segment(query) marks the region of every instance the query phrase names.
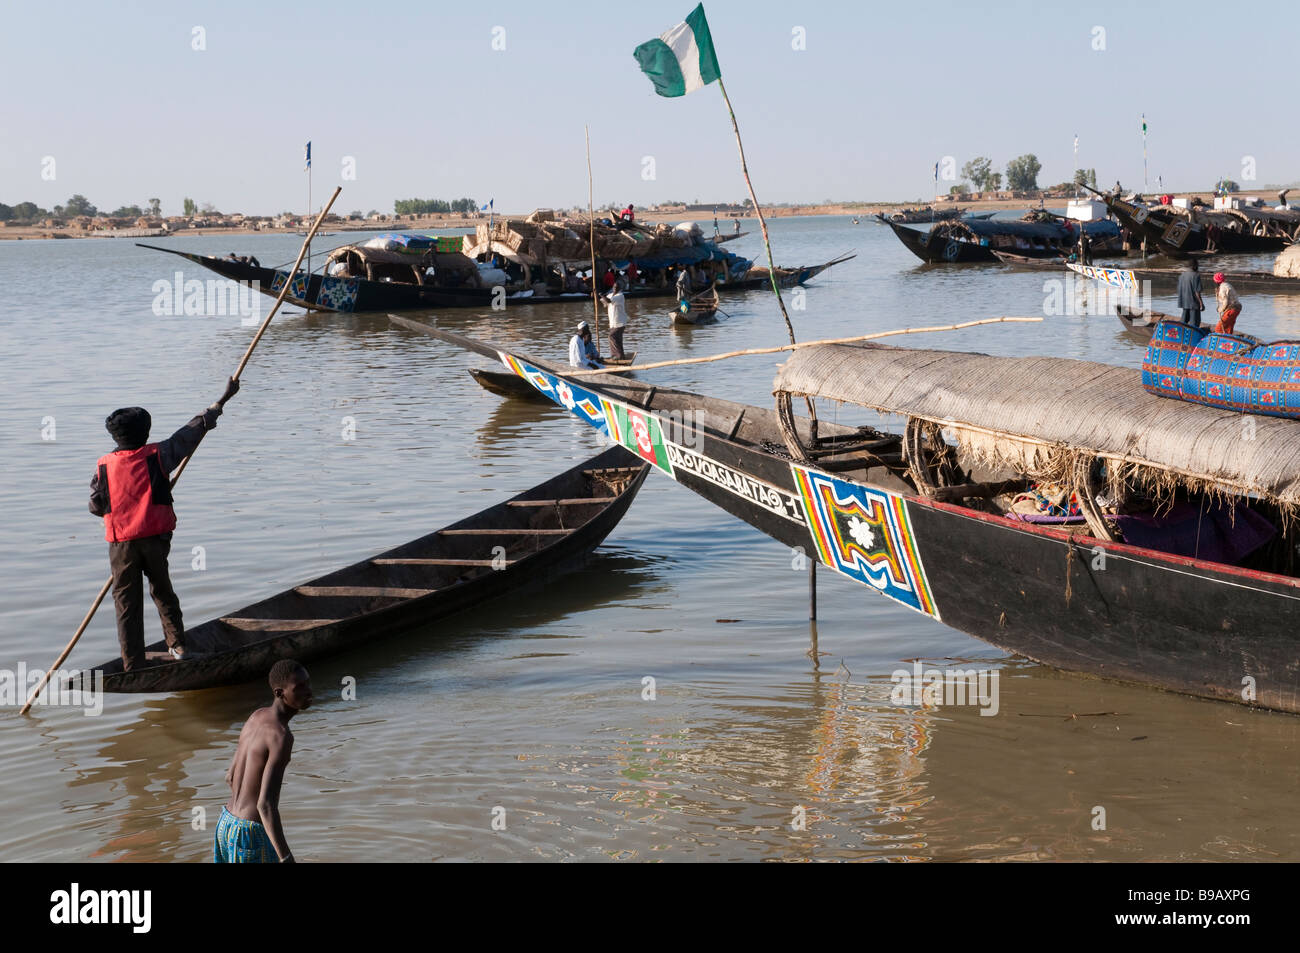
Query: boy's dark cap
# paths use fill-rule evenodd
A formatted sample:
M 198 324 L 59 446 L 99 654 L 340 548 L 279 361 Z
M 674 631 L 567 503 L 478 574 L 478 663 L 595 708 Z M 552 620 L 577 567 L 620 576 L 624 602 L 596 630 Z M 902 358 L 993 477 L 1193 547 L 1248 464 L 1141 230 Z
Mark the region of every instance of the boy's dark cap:
M 151 417 L 145 409 L 140 407 L 129 407 L 116 410 L 106 418 L 105 427 L 120 449 L 137 449 L 147 442 L 151 426 Z

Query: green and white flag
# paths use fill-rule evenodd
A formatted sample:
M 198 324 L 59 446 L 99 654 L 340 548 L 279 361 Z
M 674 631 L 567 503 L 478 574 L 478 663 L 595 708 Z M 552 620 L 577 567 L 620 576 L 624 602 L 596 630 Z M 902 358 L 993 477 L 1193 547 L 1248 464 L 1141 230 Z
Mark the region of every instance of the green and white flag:
M 678 97 L 720 79 L 721 75 L 703 5 L 699 4 L 684 21 L 671 28 L 660 36 L 637 47 L 634 54 L 642 71 L 650 78 L 658 94 L 667 97 Z

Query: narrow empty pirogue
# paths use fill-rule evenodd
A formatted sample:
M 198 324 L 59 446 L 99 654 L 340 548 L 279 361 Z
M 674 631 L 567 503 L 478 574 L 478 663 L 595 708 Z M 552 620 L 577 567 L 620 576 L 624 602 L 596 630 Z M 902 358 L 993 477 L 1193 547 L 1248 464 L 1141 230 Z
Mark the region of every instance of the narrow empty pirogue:
M 442 618 L 500 594 L 535 588 L 576 567 L 618 524 L 644 481 L 650 467 L 622 448 L 617 446 L 510 499 L 435 532 L 186 630 L 185 643 L 197 656 L 172 662 L 161 641 L 147 647 L 150 666 L 124 673 L 119 657 L 101 664 L 105 690 L 116 692 L 166 692 L 197 689 L 263 678 L 276 660 L 289 657 L 307 661 L 348 649 Z

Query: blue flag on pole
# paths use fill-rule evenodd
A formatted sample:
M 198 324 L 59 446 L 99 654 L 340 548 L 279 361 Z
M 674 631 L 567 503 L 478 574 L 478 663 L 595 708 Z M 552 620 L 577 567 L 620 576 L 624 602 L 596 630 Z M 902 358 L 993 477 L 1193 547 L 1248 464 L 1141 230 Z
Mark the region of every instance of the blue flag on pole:
M 305 171 L 311 169 L 311 142 L 307 141 L 305 148 Z
M 483 206 L 482 206 L 480 210 L 488 210 L 493 207 L 494 199 L 493 199 Z

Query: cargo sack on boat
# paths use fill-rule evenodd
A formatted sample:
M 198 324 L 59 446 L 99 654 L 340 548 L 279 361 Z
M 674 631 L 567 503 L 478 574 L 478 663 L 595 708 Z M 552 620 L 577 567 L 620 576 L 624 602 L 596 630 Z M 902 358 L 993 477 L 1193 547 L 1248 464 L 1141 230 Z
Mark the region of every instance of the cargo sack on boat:
M 1249 413 L 1300 419 L 1300 342 L 1265 343 L 1248 335 L 1215 333 L 1174 321 L 1162 321 L 1157 326 L 1143 362 L 1142 381 L 1148 391 L 1161 396 Z
M 948 429 L 969 458 L 994 468 L 1006 468 L 1047 482 L 1066 482 L 1082 457 L 1106 459 L 1108 488 L 1133 483 L 1159 495 L 1179 487 L 1213 495 L 1253 493 L 1278 503 L 1289 516 L 1300 512 L 1300 421 L 1275 417 L 1245 417 L 1236 411 L 1159 397 L 1143 389 L 1140 373 L 1128 368 L 1056 357 L 995 357 L 981 354 L 867 345 L 827 344 L 798 349 L 779 369 L 773 388 L 779 403 L 804 396 L 855 404 L 889 414 L 926 420 Z

